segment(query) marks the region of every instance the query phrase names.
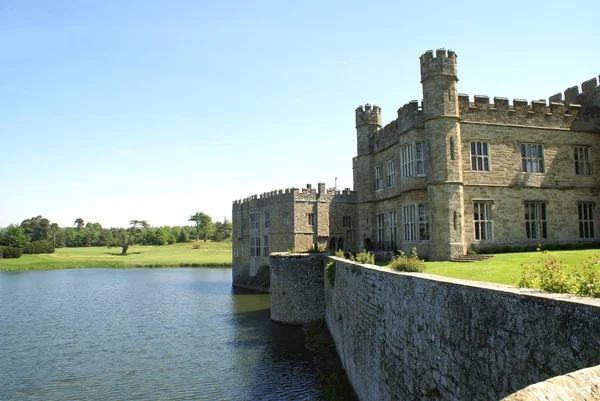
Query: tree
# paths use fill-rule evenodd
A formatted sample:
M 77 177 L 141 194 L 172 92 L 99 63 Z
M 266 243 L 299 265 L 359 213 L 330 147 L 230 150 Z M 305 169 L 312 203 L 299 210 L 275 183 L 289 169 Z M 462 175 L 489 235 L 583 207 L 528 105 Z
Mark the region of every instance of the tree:
M 77 218 L 74 222 L 74 223 L 76 226 L 77 231 L 81 230 L 84 226 L 84 220 L 81 218 Z
M 231 222 L 225 217 L 223 222 L 215 222 L 215 230 L 212 237 L 214 241 L 220 241 L 225 240 L 231 237 L 232 229 Z
M 23 220 L 20 226 L 23 230 L 23 232 L 31 238 L 31 241 L 37 241 L 48 240 L 52 237 L 51 232 L 51 228 L 50 221 L 40 215 L 29 219 Z
M 186 243 L 188 240 L 188 236 L 185 230 L 183 229 L 181 229 L 179 234 L 176 239 L 176 242 L 179 243 Z
M 60 228 L 58 224 L 56 223 L 52 223 L 50 226 L 50 233 L 52 237 L 52 242 L 54 247 L 57 247 L 57 240 L 56 242 L 57 236 L 60 232 Z
M 206 214 L 201 212 L 197 212 L 189 218 L 188 221 L 194 221 L 196 229 L 195 233 L 196 235 L 196 241 L 200 240 L 199 239 L 199 234 L 202 233 L 205 242 L 208 238 L 210 229 L 211 229 L 213 224 L 212 222 L 212 218 Z
M 126 255 L 129 246 L 134 244 L 139 235 L 142 233 L 142 229 L 145 229 L 149 227 L 149 223 L 145 220 L 130 220 L 130 227 L 126 230 L 124 230 L 122 235 L 123 241 L 119 244 L 122 248 L 121 255 Z
M 12 224 L 7 228 L 3 230 L 0 236 L 0 245 L 23 249 L 30 241 L 30 237 L 24 233 L 23 229 L 16 225 Z

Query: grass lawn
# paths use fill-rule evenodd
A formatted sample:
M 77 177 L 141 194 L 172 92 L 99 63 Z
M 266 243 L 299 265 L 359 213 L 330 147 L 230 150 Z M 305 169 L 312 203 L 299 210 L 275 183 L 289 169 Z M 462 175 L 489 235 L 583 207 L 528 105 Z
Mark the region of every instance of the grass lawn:
M 491 258 L 483 261 L 473 262 L 426 262 L 426 273 L 462 279 L 498 283 L 511 285 L 515 285 L 521 275 L 522 267 L 521 265 L 527 263 L 537 263 L 540 259 L 540 252 L 527 252 L 523 253 L 497 254 Z M 551 251 L 547 254 L 561 260 L 571 268 L 581 269 L 581 261 L 595 255 L 600 260 L 600 249 L 593 249 L 589 250 L 557 251 Z
M 200 242 L 200 248 L 194 250 L 191 243 L 156 246 L 130 246 L 126 256 L 120 255 L 121 248 L 94 247 L 76 248 L 57 248 L 54 254 L 25 255 L 17 259 L 0 259 L 0 270 L 43 270 L 77 268 L 122 268 L 145 267 L 231 267 L 232 257 L 232 251 L 231 242 Z

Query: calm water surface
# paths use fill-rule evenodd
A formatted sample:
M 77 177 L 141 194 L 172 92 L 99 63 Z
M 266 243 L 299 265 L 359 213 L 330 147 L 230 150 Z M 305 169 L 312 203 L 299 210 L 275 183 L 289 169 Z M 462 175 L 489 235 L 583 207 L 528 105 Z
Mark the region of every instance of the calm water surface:
M 137 269 L 133 270 L 83 269 L 34 272 L 0 272 L 0 400 L 166 400 L 319 400 L 323 398 L 310 355 L 304 349 L 302 329 L 271 323 L 269 317 L 269 296 L 231 289 L 231 269 Z

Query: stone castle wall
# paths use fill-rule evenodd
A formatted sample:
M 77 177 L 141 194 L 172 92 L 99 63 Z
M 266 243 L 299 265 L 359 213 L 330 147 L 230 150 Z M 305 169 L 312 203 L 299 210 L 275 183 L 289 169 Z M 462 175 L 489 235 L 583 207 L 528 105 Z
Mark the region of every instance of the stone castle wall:
M 233 258 L 232 269 L 233 285 L 241 287 L 265 291 L 269 291 L 269 254 L 273 252 L 281 252 L 292 250 L 303 252 L 310 250 L 316 244 L 323 250 L 327 249 L 330 236 L 336 236 L 336 245 L 339 239 L 343 239 L 344 249 L 356 245 L 348 243 L 347 229 L 342 227 L 343 216 L 351 216 L 353 221 L 357 221 L 356 202 L 356 194 L 348 189 L 341 191 L 332 188 L 326 189 L 324 183 L 319 183 L 318 190 L 309 185 L 303 189 L 294 188 L 269 192 L 233 202 L 232 215 L 233 236 L 232 247 Z M 252 255 L 251 250 L 252 237 L 260 239 L 260 256 Z M 250 216 L 254 213 L 259 215 L 258 227 L 251 225 Z M 309 224 L 309 214 L 313 214 L 312 225 Z
M 324 272 L 325 254 L 319 253 L 302 254 L 274 253 L 270 256 L 271 279 L 271 320 L 283 323 L 301 325 L 324 320 L 325 309 L 324 292 Z
M 450 279 L 422 274 L 403 274 L 375 266 L 361 266 L 349 261 L 331 258 L 337 262 L 334 288 L 325 280 L 326 321 L 348 375 L 359 398 L 365 400 L 427 399 L 460 400 L 499 399 L 533 383 L 580 369 L 600 364 L 600 300 L 544 293 L 507 286 Z
M 529 401 L 533 400 L 556 401 L 577 401 L 596 400 L 600 399 L 600 366 L 595 366 L 560 376 L 552 378 L 543 382 L 534 384 L 503 399 L 502 401 Z

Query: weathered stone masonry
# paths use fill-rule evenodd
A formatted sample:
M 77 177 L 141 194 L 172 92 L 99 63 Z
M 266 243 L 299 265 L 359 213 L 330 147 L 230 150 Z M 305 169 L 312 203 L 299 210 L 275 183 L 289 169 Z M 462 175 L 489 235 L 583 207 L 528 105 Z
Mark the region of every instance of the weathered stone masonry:
M 499 399 L 533 383 L 576 370 L 600 364 L 600 300 L 544 293 L 507 286 L 450 279 L 423 274 L 398 273 L 388 269 L 336 259 L 336 275 L 334 288 L 325 282 L 326 321 L 353 387 L 361 400 L 441 399 L 446 400 L 492 400 Z

